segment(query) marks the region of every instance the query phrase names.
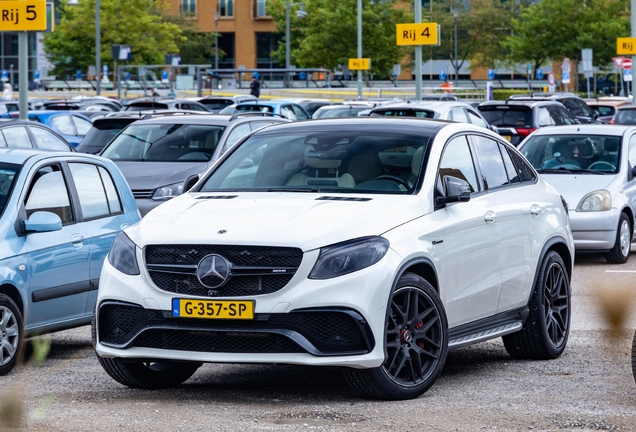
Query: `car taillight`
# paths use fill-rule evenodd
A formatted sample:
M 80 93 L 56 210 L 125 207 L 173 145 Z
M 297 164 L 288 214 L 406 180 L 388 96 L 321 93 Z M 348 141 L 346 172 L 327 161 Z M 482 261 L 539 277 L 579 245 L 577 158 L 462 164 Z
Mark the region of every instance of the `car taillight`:
M 612 118 L 609 123 L 610 124 L 615 124 L 615 120 Z
M 523 136 L 527 136 L 536 130 L 536 128 L 516 128 L 518 135 Z

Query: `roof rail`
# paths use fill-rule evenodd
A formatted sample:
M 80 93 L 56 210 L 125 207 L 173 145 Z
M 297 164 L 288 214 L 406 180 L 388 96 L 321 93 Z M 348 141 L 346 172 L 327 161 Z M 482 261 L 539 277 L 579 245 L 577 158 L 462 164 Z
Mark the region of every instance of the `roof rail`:
M 140 119 L 144 120 L 154 118 L 168 116 L 172 116 L 195 115 L 213 115 L 213 113 L 209 113 L 197 111 L 186 111 L 164 112 L 157 112 L 149 114 L 141 114 L 143 111 L 139 111 L 140 115 Z
M 246 116 L 252 116 L 271 117 L 278 117 L 287 119 L 286 118 L 286 117 L 280 114 L 278 114 L 267 112 L 259 112 L 253 111 L 255 112 L 247 112 L 237 113 L 233 115 L 230 119 L 230 121 L 233 121 L 239 118 Z

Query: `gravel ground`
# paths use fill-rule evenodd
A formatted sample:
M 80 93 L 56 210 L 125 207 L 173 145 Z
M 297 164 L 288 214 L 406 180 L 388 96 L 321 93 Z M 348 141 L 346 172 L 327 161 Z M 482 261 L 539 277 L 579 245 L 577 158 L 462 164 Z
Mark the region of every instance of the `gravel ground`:
M 599 256 L 583 256 L 577 260 L 572 284 L 573 300 L 572 329 L 566 352 L 554 361 L 514 361 L 507 355 L 500 338 L 451 352 L 441 377 L 426 394 L 415 400 L 399 402 L 381 402 L 362 399 L 346 385 L 337 370 L 276 365 L 205 365 L 188 381 L 176 389 L 155 391 L 130 390 L 109 378 L 99 365 L 90 345 L 90 327 L 84 327 L 52 335 L 51 351 L 44 364 L 20 367 L 0 380 L 0 408 L 16 414 L 22 402 L 24 413 L 23 428 L 30 431 L 145 431 L 258 431 L 262 430 L 371 431 L 448 431 L 607 430 L 636 431 L 636 387 L 630 365 L 631 342 L 636 326 L 636 314 L 629 315 L 624 329 L 615 330 L 605 321 L 599 308 L 596 291 L 633 286 L 636 270 L 636 255 L 624 266 L 610 266 Z

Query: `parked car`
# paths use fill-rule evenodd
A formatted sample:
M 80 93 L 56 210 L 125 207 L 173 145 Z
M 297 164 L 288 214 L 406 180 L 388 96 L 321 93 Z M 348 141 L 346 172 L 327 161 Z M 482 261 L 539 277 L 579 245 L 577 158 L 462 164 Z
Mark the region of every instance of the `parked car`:
M 456 101 L 461 100 L 456 96 L 451 94 L 445 93 L 439 93 L 437 94 L 423 94 L 419 100 L 426 101 Z M 411 101 L 418 101 L 417 97 L 412 97 L 407 100 Z
M 295 103 L 302 107 L 306 112 L 309 116 L 309 118 L 312 118 L 314 113 L 320 108 L 325 106 L 329 106 L 335 103 L 327 99 L 311 98 L 286 98 L 287 101 Z
M 93 123 L 91 119 L 74 111 L 59 111 L 37 110 L 28 112 L 28 119 L 45 125 L 59 133 L 68 142 L 74 147 L 77 147 L 91 128 Z
M 107 144 L 127 126 L 135 121 L 139 120 L 139 116 L 125 116 L 105 117 L 94 121 L 91 128 L 77 148 L 78 152 L 94 154 L 99 154 Z
M 636 105 L 623 105 L 618 107 L 613 118 L 610 122 L 610 124 L 625 125 L 636 125 Z
M 19 118 L 19 105 L 18 101 L 6 101 L 0 100 L 0 118 L 8 118 L 6 119 L 15 118 Z
M 45 102 L 41 105 L 40 109 L 47 110 L 72 111 L 82 110 L 95 111 L 115 112 L 120 110 L 120 106 L 116 103 L 102 99 L 73 99 L 69 100 L 52 100 Z
M 74 147 L 67 142 L 64 138 L 52 129 L 44 125 L 26 120 L 3 120 L 0 120 L 0 147 L 19 148 L 64 151 L 75 151 Z
M 132 388 L 164 388 L 178 385 L 189 378 L 203 362 L 296 364 L 342 368 L 348 382 L 368 398 L 407 399 L 422 395 L 438 378 L 449 350 L 501 336 L 512 358 L 554 359 L 565 350 L 570 326 L 570 286 L 574 249 L 566 208 L 558 192 L 540 177 L 516 149 L 491 130 L 470 124 L 418 119 L 372 118 L 344 118 L 284 124 L 256 131 L 233 147 L 190 191 L 154 210 L 148 217 L 118 236 L 104 264 L 93 330 L 99 362 L 113 379 Z
M 127 103 L 121 111 L 137 111 L 160 110 L 180 110 L 197 111 L 203 113 L 211 113 L 203 104 L 192 100 L 184 99 L 176 99 L 156 97 L 150 98 L 139 98 Z
M 586 104 L 596 111 L 599 115 L 598 119 L 603 123 L 608 124 L 610 123 L 616 113 L 617 108 L 626 105 L 631 105 L 632 101 L 631 98 L 623 97 L 600 97 L 602 98 L 590 99 L 585 99 Z
M 481 103 L 478 108 L 480 112 L 490 125 L 495 127 L 497 132 L 517 147 L 528 135 L 541 127 L 559 125 L 565 125 L 578 124 L 579 122 L 560 102 L 544 100 L 530 101 L 506 100 L 508 101 L 489 101 Z
M 374 108 L 377 104 L 373 103 L 361 102 L 359 103 L 346 103 L 334 104 L 321 107 L 317 110 L 316 110 L 312 116 L 313 119 L 328 118 L 353 117 L 357 117 L 360 112 Z
M 295 103 L 285 100 L 275 99 L 277 100 L 263 100 L 244 102 L 237 104 L 234 108 L 234 113 L 257 112 L 269 113 L 281 116 L 288 119 L 296 121 L 305 120 L 312 118 L 301 106 Z
M 5 375 L 13 369 L 24 347 L 24 338 L 34 335 L 53 332 L 89 324 L 96 301 L 102 263 L 117 233 L 140 219 L 133 197 L 123 177 L 115 165 L 107 159 L 75 153 L 50 152 L 31 149 L 6 149 L 0 149 L 0 203 L 2 247 L 0 251 L 0 365 L 0 375 Z
M 179 195 L 188 190 L 209 167 L 226 151 L 241 138 L 252 131 L 264 126 L 289 121 L 283 118 L 249 114 L 245 115 L 161 115 L 139 120 L 129 125 L 106 146 L 100 154 L 115 161 L 123 173 L 131 188 L 142 216 L 160 204 Z
M 205 106 L 208 111 L 215 113 L 220 113 L 220 111 L 228 106 L 241 102 L 247 101 L 258 100 L 258 98 L 254 96 L 250 95 L 222 96 L 214 96 L 210 95 L 202 98 L 195 98 L 191 99 L 200 103 Z
M 550 100 L 557 101 L 563 104 L 568 111 L 577 119 L 582 123 L 593 124 L 602 122 L 598 120 L 599 114 L 586 104 L 584 100 L 573 93 L 563 92 L 532 93 L 525 95 L 512 95 L 507 100 Z
M 631 243 L 634 237 L 636 206 L 636 168 L 632 165 L 636 159 L 636 127 L 597 125 L 576 125 L 540 129 L 520 145 L 520 151 L 547 182 L 556 187 L 568 204 L 571 224 L 577 253 L 588 252 L 604 253 L 607 261 L 614 264 L 626 263 L 629 258 Z
M 412 101 L 414 102 L 391 103 L 374 108 L 370 111 L 369 116 L 374 117 L 392 116 L 399 117 L 410 117 L 436 119 L 451 120 L 466 123 L 474 124 L 482 127 L 492 129 L 486 119 L 475 108 L 468 104 L 460 101 Z

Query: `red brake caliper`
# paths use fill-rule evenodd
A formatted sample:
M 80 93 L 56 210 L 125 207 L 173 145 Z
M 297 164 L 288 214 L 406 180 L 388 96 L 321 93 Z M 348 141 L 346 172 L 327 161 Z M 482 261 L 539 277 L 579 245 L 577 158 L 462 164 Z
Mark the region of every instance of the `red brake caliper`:
M 416 330 L 418 330 L 422 328 L 424 326 L 423 321 L 419 321 L 415 326 Z M 421 340 L 419 340 L 415 343 L 422 349 L 424 349 L 425 345 L 423 341 Z

